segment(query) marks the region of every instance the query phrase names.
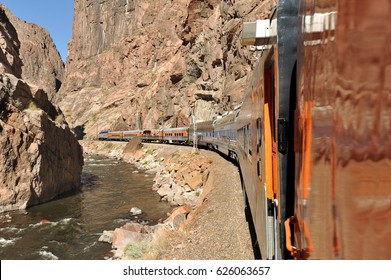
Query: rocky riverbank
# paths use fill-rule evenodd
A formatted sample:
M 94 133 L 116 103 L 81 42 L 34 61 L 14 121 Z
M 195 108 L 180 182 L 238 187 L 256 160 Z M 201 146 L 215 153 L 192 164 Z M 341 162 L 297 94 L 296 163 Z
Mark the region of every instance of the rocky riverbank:
M 208 151 L 194 151 L 192 147 L 154 144 L 143 144 L 135 140 L 128 143 L 116 142 L 81 141 L 85 153 L 96 153 L 120 159 L 135 165 L 139 168 L 155 174 L 153 189 L 157 191 L 163 200 L 176 207 L 172 213 L 168 213 L 168 218 L 160 223 L 153 226 L 130 222 L 119 228 L 107 231 L 100 237 L 100 241 L 111 243 L 114 250 L 112 258 L 133 259 L 247 259 L 253 258 L 247 224 L 244 217 L 239 176 L 236 167 L 222 159 L 218 154 Z M 203 236 L 211 235 L 214 240 L 209 240 L 210 244 L 204 244 L 198 248 L 206 246 L 207 251 L 195 253 L 192 245 L 199 243 L 198 237 L 199 232 Z M 221 256 L 221 249 L 214 253 L 213 247 L 224 241 L 226 235 L 236 238 L 233 244 L 231 239 L 228 245 L 229 250 Z M 222 178 L 216 178 L 216 170 L 224 170 L 224 166 L 229 167 L 221 186 L 216 188 L 215 183 Z M 214 194 L 219 187 L 223 193 L 217 195 L 217 200 L 223 200 L 227 203 L 221 210 L 214 207 Z M 230 189 L 233 182 L 236 189 Z M 211 228 L 203 231 L 204 226 Z M 236 198 L 231 200 L 233 194 Z M 236 173 L 231 171 L 236 169 Z

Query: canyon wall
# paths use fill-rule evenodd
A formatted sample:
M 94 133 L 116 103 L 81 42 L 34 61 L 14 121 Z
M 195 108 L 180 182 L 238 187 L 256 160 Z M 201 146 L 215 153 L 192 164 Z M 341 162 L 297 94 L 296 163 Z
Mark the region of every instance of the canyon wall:
M 82 149 L 67 124 L 61 110 L 50 102 L 47 93 L 42 89 L 51 84 L 54 76 L 44 74 L 51 62 L 50 53 L 57 53 L 46 31 L 40 32 L 40 27 L 20 22 L 14 25 L 15 19 L 4 7 L 0 5 L 0 145 L 1 149 L 0 158 L 0 212 L 23 208 L 48 201 L 65 192 L 79 188 L 83 162 Z M 31 30 L 38 30 L 31 34 L 31 40 L 19 34 Z M 31 61 L 25 58 L 30 55 Z
M 251 21 L 268 17 L 276 0 L 252 0 L 232 1 L 204 0 L 147 0 L 143 1 L 129 0 L 75 0 L 75 14 L 73 26 L 73 36 L 69 45 L 69 55 L 67 59 L 65 79 L 57 99 L 68 121 L 75 129 L 81 137 L 93 137 L 102 129 L 133 129 L 171 127 L 178 127 L 190 124 L 193 114 L 196 120 L 210 120 L 215 116 L 229 110 L 242 101 L 246 79 L 256 55 L 241 45 L 241 33 L 243 21 Z
M 49 100 L 52 100 L 60 88 L 64 78 L 65 70 L 64 64 L 49 33 L 46 29 L 35 24 L 24 21 L 15 16 L 5 7 L 0 2 L 0 9 L 2 16 L 7 18 L 8 24 L 15 30 L 17 30 L 17 37 L 14 31 L 7 35 L 9 39 L 18 41 L 17 54 L 12 54 L 13 58 L 18 59 L 12 72 L 16 76 L 22 79 L 28 83 L 36 86 L 42 89 L 48 94 Z M 5 34 L 7 32 L 4 28 L 0 31 Z M 4 39 L 0 44 L 5 44 Z

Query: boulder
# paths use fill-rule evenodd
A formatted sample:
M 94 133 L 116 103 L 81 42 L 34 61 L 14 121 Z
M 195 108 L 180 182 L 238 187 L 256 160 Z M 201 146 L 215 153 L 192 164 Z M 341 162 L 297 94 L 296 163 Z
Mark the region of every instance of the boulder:
M 149 231 L 148 226 L 140 225 L 142 224 L 131 222 L 133 223 L 127 223 L 121 227 L 122 229 L 135 232 L 144 233 L 148 233 Z
M 202 174 L 197 174 L 199 175 L 194 176 L 184 182 L 193 190 L 195 190 L 200 187 L 201 187 L 203 182 L 203 178 Z
M 112 240 L 114 231 L 108 231 L 104 230 L 102 234 L 99 238 L 98 241 L 101 242 L 112 243 Z
M 172 193 L 171 187 L 172 186 L 168 184 L 164 184 L 161 188 L 159 188 L 157 192 L 158 192 L 158 194 L 162 197 L 167 196 L 171 191 Z
M 192 210 L 192 206 L 190 205 L 185 205 L 175 209 L 166 221 L 166 225 L 167 224 L 172 228 L 174 229 L 178 229 L 181 224 L 185 222 L 187 216 L 191 211 Z
M 127 143 L 123 151 L 123 152 L 122 156 L 124 160 L 128 160 L 130 157 L 134 157 L 136 152 L 140 150 L 142 147 L 142 145 L 141 138 L 137 137 L 134 137 Z
M 130 214 L 133 216 L 139 215 L 143 214 L 142 210 L 136 207 L 132 207 L 130 211 Z

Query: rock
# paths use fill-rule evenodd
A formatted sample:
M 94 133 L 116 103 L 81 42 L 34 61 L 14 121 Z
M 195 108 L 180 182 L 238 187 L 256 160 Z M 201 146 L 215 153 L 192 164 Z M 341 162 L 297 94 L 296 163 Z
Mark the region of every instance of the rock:
M 133 157 L 135 161 L 139 161 L 144 158 L 145 154 L 142 150 L 138 150 L 134 153 Z
M 177 193 L 176 193 L 174 197 L 172 203 L 171 201 L 171 205 L 177 205 L 181 206 L 185 204 L 185 201 L 182 195 Z
M 172 193 L 171 187 L 172 186 L 168 184 L 164 184 L 161 188 L 157 189 L 159 190 L 157 191 L 160 196 L 163 197 L 167 196 L 171 191 Z
M 133 216 L 137 215 L 141 215 L 143 213 L 142 210 L 136 207 L 132 207 L 130 211 L 130 214 Z
M 202 174 L 197 174 L 199 175 L 194 176 L 184 182 L 193 190 L 195 190 L 200 187 L 201 187 L 203 182 L 203 178 Z
M 207 179 L 208 181 L 210 171 L 206 169 L 202 174 L 202 185 L 206 185 Z
M 114 231 L 108 231 L 104 230 L 102 234 L 99 238 L 98 241 L 101 242 L 111 243 L 109 244 L 113 243 L 112 242 Z
M 183 214 L 178 214 L 180 215 L 176 215 L 173 221 L 173 223 L 172 227 L 176 230 L 185 222 L 186 218 L 187 217 Z
M 176 229 L 178 229 L 180 225 L 181 224 L 185 221 L 187 216 L 190 212 L 192 210 L 192 206 L 188 205 L 184 205 L 175 209 L 166 221 L 166 225 L 167 223 L 171 228 Z
M 198 191 L 187 192 L 183 194 L 183 200 L 185 204 L 192 205 L 197 205 L 198 202 L 201 194 L 202 194 L 202 191 L 200 190 L 196 190 Z
M 136 223 L 132 222 L 133 223 L 127 223 L 120 228 L 130 231 L 132 231 L 142 233 L 149 233 L 149 227 L 141 224 L 140 223 Z
M 169 172 L 174 171 L 172 170 L 176 171 L 179 170 L 180 166 L 181 168 L 180 164 L 176 163 L 172 164 L 170 164 L 165 167 L 166 171 Z
M 122 156 L 125 161 L 131 157 L 134 157 L 135 153 L 141 149 L 142 147 L 141 138 L 137 137 L 134 137 L 127 143 L 123 151 Z
M 83 156 L 81 147 L 66 123 L 60 110 L 48 101 L 45 91 L 30 86 L 23 81 L 10 74 L 0 74 L 0 107 L 3 108 L 0 114 L 0 144 L 1 148 L 0 161 L 0 212 L 18 209 L 22 209 L 51 200 L 63 193 L 79 188 L 83 163 Z
M 159 175 L 157 174 L 155 178 L 155 183 L 158 185 L 171 184 L 173 180 L 172 179 L 170 175 L 168 174 Z
M 184 190 L 187 192 L 189 192 L 193 190 L 189 187 L 190 186 L 186 184 L 184 186 Z

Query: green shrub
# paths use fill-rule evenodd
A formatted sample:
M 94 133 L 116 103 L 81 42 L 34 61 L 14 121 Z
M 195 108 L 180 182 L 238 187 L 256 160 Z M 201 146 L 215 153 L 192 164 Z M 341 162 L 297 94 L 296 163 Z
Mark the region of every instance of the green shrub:
M 146 256 L 152 248 L 152 244 L 150 240 L 148 239 L 143 239 L 140 241 L 135 243 L 129 244 L 125 247 L 124 254 L 125 258 L 128 259 L 136 260 L 140 260 L 144 259 L 144 256 Z
M 181 156 L 182 155 L 178 152 L 180 151 L 175 151 L 175 152 L 171 154 L 171 158 L 177 158 Z
M 31 101 L 28 106 L 24 111 L 27 112 L 36 112 L 42 110 L 33 102 L 35 101 Z

